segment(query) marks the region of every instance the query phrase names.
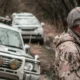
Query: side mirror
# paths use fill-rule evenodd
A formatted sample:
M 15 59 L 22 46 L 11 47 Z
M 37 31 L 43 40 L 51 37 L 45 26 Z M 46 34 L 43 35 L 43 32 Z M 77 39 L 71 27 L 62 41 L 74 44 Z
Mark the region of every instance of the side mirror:
M 30 52 L 30 46 L 29 45 L 25 45 L 24 47 L 26 52 Z
M 39 55 L 35 55 L 35 61 L 39 60 Z
M 44 26 L 46 24 L 43 22 L 41 22 L 41 25 Z

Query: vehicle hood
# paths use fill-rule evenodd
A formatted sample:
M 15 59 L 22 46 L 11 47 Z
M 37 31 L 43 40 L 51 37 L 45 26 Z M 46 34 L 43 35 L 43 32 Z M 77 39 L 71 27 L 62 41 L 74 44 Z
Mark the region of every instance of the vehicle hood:
M 17 49 L 15 48 L 9 47 L 2 45 L 0 45 L 0 52 L 13 55 L 20 56 L 28 57 L 29 58 L 34 58 L 27 53 L 25 53 L 25 51 L 21 49 Z

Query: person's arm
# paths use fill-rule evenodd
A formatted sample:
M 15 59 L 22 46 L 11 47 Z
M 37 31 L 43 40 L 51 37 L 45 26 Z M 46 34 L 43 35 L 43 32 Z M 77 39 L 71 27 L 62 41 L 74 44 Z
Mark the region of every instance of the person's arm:
M 73 72 L 76 68 L 76 71 L 80 65 L 80 63 L 78 61 L 80 58 L 80 54 L 79 56 L 78 50 L 75 44 L 76 43 L 74 43 L 70 41 L 66 41 L 68 42 L 64 42 L 58 46 L 56 51 L 55 58 L 55 64 L 58 71 L 60 77 L 63 77 L 71 73 L 72 70 Z

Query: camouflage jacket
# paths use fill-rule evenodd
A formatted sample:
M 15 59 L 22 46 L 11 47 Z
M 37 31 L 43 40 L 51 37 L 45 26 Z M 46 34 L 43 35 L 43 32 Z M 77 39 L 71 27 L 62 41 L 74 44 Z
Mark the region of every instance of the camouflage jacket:
M 68 33 L 64 33 L 60 36 L 57 36 L 54 41 L 56 47 L 55 54 L 55 67 L 57 74 L 57 80 L 80 80 L 80 46 L 76 41 L 74 37 Z

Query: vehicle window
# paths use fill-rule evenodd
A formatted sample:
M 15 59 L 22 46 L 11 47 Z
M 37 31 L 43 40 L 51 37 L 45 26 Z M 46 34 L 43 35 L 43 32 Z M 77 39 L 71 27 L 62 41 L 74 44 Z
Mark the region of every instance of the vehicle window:
M 23 47 L 20 37 L 19 33 L 15 31 L 3 28 L 0 28 L 0 44 L 4 44 L 5 45 L 17 47 L 22 49 Z
M 39 25 L 40 24 L 38 20 L 36 18 L 32 17 L 28 17 L 26 18 L 15 18 L 14 21 L 14 25 Z

